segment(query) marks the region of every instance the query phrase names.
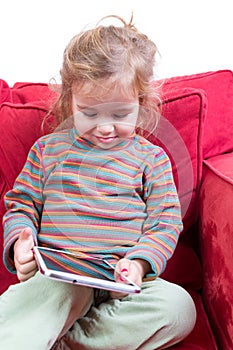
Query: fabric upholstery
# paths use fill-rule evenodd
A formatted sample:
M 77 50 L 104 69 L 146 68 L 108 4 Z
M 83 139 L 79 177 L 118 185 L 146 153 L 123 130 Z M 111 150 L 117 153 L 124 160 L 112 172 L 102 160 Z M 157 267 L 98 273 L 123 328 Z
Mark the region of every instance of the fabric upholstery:
M 47 109 L 50 107 L 54 99 L 57 95 L 56 89 L 48 88 L 48 84 L 44 83 L 15 83 L 12 89 L 11 90 L 11 102 L 16 103 L 24 104 L 37 101 L 36 102 L 37 106 L 39 105 Z
M 0 79 L 0 106 L 3 102 L 10 101 L 11 99 L 11 93 L 10 89 L 8 85 L 4 80 Z
M 201 90 L 197 89 L 186 89 L 182 88 L 164 92 L 163 96 L 162 117 L 159 123 L 155 136 L 148 137 L 153 143 L 157 143 L 163 147 L 167 152 L 171 160 L 173 168 L 173 172 L 181 204 L 184 224 L 184 232 L 194 224 L 197 218 L 197 209 L 196 205 L 200 184 L 202 172 L 202 155 L 203 129 L 206 112 L 207 101 L 205 93 Z
M 23 166 L 28 152 L 31 146 L 38 137 L 42 134 L 41 125 L 42 119 L 47 111 L 39 107 L 36 107 L 36 103 L 23 105 L 19 104 L 5 103 L 1 106 L 0 113 L 0 132 L 1 136 L 0 149 L 0 207 L 1 218 L 5 210 L 3 200 L 4 193 L 12 187 L 16 178 Z M 16 277 L 7 271 L 2 262 L 3 240 L 2 223 L 0 226 L 0 252 L 1 256 L 0 281 L 0 293 L 1 293 L 8 288 L 9 284 L 17 281 Z
M 233 111 L 233 72 L 229 70 L 221 70 L 213 72 L 203 73 L 187 76 L 170 78 L 165 81 L 163 89 L 166 91 L 171 91 L 175 88 L 184 87 L 189 87 L 201 89 L 206 92 L 208 103 L 208 112 L 206 116 L 204 131 L 205 137 L 203 140 L 203 156 L 205 160 L 213 156 L 233 151 L 233 117 L 232 119 Z
M 200 217 L 202 230 L 200 232 L 200 247 L 203 258 L 203 294 L 207 310 L 211 317 L 212 324 L 214 327 L 217 337 L 222 345 L 221 349 L 231 349 L 233 344 L 232 342 L 233 336 L 233 295 L 232 291 L 233 279 L 233 241 L 232 237 L 233 229 L 233 211 L 232 207 L 233 191 L 233 154 L 227 154 L 215 157 L 205 162 L 202 187 L 200 197 Z

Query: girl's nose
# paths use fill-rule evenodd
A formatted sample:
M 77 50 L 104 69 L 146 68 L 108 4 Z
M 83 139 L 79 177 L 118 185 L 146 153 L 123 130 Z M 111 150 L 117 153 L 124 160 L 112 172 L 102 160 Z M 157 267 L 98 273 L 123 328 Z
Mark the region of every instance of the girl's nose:
M 97 127 L 98 132 L 102 134 L 102 135 L 106 135 L 109 134 L 114 131 L 114 125 L 111 123 L 101 123 L 103 124 L 98 124 Z

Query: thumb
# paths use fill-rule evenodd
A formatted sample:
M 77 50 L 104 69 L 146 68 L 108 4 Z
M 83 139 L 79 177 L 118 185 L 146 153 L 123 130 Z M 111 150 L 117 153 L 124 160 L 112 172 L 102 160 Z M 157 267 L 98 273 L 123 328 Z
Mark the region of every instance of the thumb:
M 32 230 L 30 227 L 26 227 L 20 231 L 19 236 L 14 245 L 14 252 L 17 256 L 19 251 L 21 252 L 20 255 L 23 252 L 27 252 L 31 250 L 33 248 L 34 244 Z
M 28 242 L 28 246 L 29 244 L 31 248 L 32 248 L 34 244 L 33 241 L 32 229 L 29 227 L 24 228 L 26 229 L 21 230 L 20 235 L 19 233 L 19 238 L 18 238 L 21 242 L 22 243 L 24 242 L 22 241 Z
M 126 276 L 126 278 L 129 274 L 130 262 L 128 259 L 124 258 L 120 260 L 119 260 L 116 267 L 115 274 L 115 279 L 122 282 L 125 281 L 124 277 L 122 276 Z

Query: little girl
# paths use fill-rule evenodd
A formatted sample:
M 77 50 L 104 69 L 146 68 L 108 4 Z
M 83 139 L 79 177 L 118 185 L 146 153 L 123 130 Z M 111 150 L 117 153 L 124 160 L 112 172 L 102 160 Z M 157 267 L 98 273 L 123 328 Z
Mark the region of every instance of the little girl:
M 95 28 L 80 33 L 71 40 L 64 53 L 64 60 L 61 72 L 62 89 L 53 111 L 61 127 L 55 132 L 41 138 L 32 146 L 25 165 L 12 190 L 6 194 L 5 201 L 7 210 L 4 219 L 4 261 L 9 270 L 16 273 L 21 283 L 10 287 L 0 298 L 0 348 L 10 350 L 80 349 L 107 350 L 164 349 L 178 342 L 188 335 L 194 326 L 196 316 L 194 304 L 188 293 L 179 286 L 167 282 L 159 277 L 166 267 L 166 263 L 173 253 L 182 227 L 179 201 L 173 179 L 170 162 L 164 151 L 139 135 L 138 130 L 153 130 L 157 122 L 158 97 L 151 85 L 156 45 L 136 29 L 131 20 L 129 25 L 119 18 L 121 26 L 109 26 L 99 25 Z M 141 287 L 141 294 L 130 294 L 102 291 L 47 279 L 38 272 L 32 249 L 34 244 L 109 258 L 119 271 Z M 101 277 L 106 273 L 103 265 L 76 261 L 76 267 L 83 275 Z M 118 273 L 114 279 L 124 284 Z M 71 265 L 71 259 L 64 262 Z

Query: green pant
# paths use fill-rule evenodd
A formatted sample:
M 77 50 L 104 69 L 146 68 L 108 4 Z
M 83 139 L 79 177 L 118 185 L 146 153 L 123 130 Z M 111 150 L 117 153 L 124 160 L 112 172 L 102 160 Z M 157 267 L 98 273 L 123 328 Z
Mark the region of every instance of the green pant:
M 146 350 L 163 349 L 183 339 L 194 327 L 196 316 L 195 308 L 192 300 L 188 293 L 179 286 L 169 283 L 159 278 L 154 281 L 143 283 L 141 293 L 125 297 L 121 300 L 109 299 L 94 307 L 94 294 L 93 289 L 50 280 L 37 273 L 34 277 L 27 281 L 10 287 L 0 298 L 0 350 L 45 350 L 49 349 L 64 350 L 72 349 L 77 350 L 111 350 L 115 349 L 126 350 Z

